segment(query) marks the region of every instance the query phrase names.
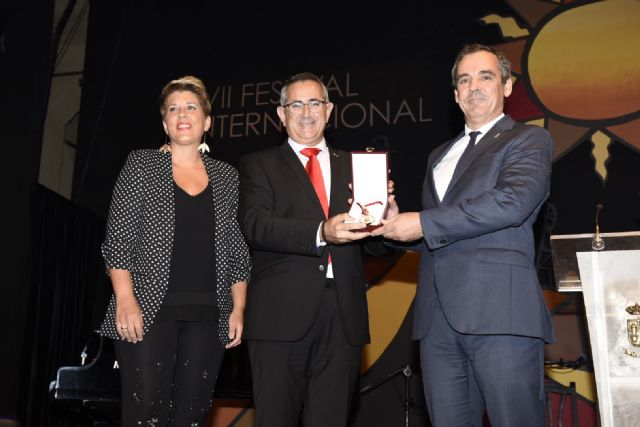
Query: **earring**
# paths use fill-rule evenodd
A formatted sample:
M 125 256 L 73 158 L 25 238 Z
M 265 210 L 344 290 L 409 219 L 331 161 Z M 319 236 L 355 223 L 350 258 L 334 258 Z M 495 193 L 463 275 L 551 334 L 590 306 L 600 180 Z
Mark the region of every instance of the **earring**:
M 207 145 L 206 140 L 206 134 L 207 133 L 203 134 L 203 142 L 198 146 L 198 150 L 203 154 L 206 152 L 210 152 L 209 146 Z
M 165 143 L 160 147 L 159 151 L 164 154 L 172 153 L 171 152 L 170 142 L 168 136 L 169 135 L 165 135 Z

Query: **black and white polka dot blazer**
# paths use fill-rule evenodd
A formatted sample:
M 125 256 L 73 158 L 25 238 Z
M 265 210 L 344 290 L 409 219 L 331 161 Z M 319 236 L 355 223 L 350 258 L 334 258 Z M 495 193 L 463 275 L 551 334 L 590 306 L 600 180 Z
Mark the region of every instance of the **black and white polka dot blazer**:
M 131 273 L 135 294 L 142 309 L 145 333 L 149 331 L 167 290 L 174 233 L 174 198 L 171 154 L 149 149 L 131 151 L 114 187 L 102 250 L 107 269 L 124 269 Z M 217 281 L 216 285 L 217 299 L 220 315 L 218 336 L 224 345 L 228 342 L 228 319 L 233 306 L 230 289 L 231 284 L 249 279 L 251 261 L 248 248 L 239 228 L 237 217 L 238 195 L 238 175 L 235 167 L 202 154 L 212 191 L 212 210 L 215 217 L 215 237 L 214 241 Z M 115 299 L 112 295 L 106 315 L 97 333 L 115 339 L 120 339 L 115 327 Z

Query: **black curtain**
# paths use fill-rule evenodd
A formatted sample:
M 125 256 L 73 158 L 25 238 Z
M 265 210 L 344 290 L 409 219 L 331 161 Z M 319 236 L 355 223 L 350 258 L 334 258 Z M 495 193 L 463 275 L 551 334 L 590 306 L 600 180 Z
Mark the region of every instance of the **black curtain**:
M 81 364 L 80 353 L 97 325 L 99 317 L 104 311 L 110 290 L 103 268 L 100 247 L 104 234 L 104 220 L 39 185 L 34 192 L 32 200 L 32 237 L 33 258 L 32 279 L 28 294 L 27 321 L 21 375 L 24 380 L 20 390 L 19 420 L 26 426 L 46 426 L 63 425 L 63 421 L 56 416 L 55 405 L 48 392 L 49 383 L 54 379 L 58 368 L 62 366 L 76 366 Z
M 33 185 L 37 180 L 46 102 L 50 80 L 51 40 L 54 4 L 53 0 L 26 0 L 18 2 L 2 2 L 0 10 L 0 127 L 2 134 L 3 212 L 3 276 L 0 282 L 0 333 L 2 337 L 2 349 L 0 353 L 0 417 L 16 417 L 19 398 L 17 390 L 22 379 L 18 367 L 23 357 L 22 346 L 26 320 L 29 316 L 26 309 L 31 270 L 30 225 L 29 216 Z

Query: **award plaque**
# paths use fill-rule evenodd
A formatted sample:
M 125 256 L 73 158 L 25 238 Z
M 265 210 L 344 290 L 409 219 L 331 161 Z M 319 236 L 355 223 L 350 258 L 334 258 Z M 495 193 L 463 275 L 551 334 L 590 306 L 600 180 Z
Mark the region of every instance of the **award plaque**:
M 352 165 L 352 181 L 353 201 L 348 214 L 357 222 L 367 224 L 366 230 L 370 231 L 380 226 L 387 207 L 388 188 L 388 153 L 371 149 L 365 151 L 356 151 L 351 153 Z

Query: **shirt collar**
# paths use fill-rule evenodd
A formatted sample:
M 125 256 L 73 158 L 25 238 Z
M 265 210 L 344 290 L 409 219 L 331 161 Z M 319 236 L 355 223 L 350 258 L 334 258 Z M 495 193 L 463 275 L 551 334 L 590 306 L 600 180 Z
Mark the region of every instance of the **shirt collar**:
M 325 151 L 327 150 L 327 146 L 326 141 L 324 138 L 316 145 L 311 147 L 306 145 L 300 144 L 290 138 L 288 138 L 287 142 L 296 153 L 298 153 L 302 150 L 306 148 L 317 148 L 321 150 L 321 152 Z
M 502 113 L 495 118 L 478 129 L 476 130 L 480 132 L 481 132 L 479 136 L 480 138 L 486 134 L 497 122 L 505 116 L 505 115 L 506 114 Z M 470 129 L 465 123 L 465 136 L 474 130 Z

